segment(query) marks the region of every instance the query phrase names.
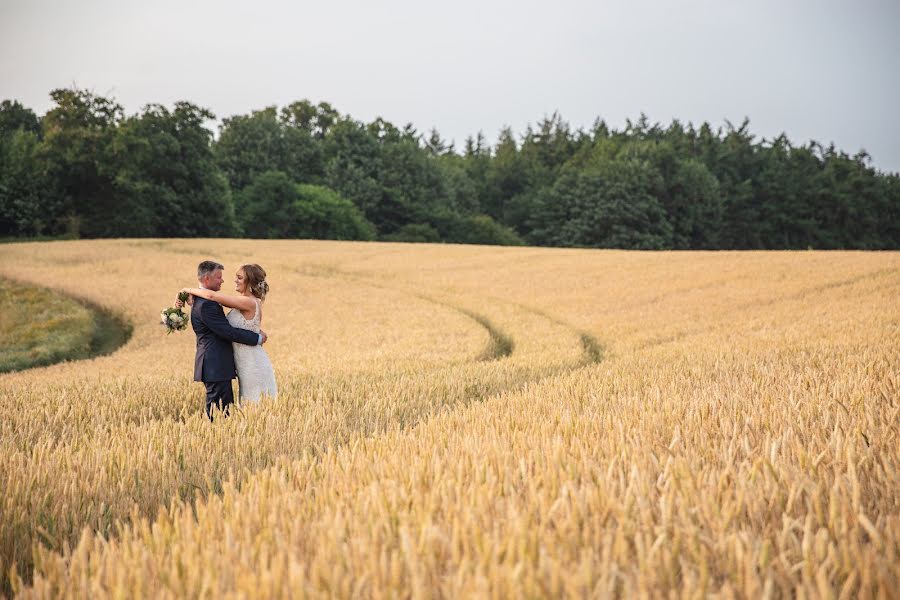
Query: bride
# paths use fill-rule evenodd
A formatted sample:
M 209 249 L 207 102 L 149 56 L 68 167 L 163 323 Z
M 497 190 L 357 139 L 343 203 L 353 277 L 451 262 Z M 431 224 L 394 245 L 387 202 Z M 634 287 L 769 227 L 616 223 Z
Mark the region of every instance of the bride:
M 232 309 L 226 317 L 230 325 L 259 333 L 261 328 L 262 304 L 269 290 L 264 269 L 257 264 L 245 264 L 238 269 L 235 275 L 235 290 L 241 295 L 235 296 L 202 288 L 184 288 L 180 291 L 216 302 Z M 260 401 L 263 396 L 275 397 L 278 393 L 272 365 L 266 352 L 261 345 L 253 346 L 237 343 L 232 343 L 237 374 L 239 381 L 239 396 L 242 401 Z

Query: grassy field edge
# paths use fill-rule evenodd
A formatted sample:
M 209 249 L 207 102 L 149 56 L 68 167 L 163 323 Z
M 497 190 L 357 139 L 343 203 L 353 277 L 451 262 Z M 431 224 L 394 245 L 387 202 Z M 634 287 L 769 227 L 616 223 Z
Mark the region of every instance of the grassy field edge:
M 3 277 L 0 282 L 5 292 L 0 297 L 0 310 L 4 316 L 3 336 L 7 339 L 4 351 L 0 356 L 0 373 L 7 373 L 55 364 L 66 361 L 86 359 L 110 354 L 125 344 L 131 337 L 133 327 L 123 316 L 88 300 L 48 288 Z M 48 315 L 35 308 L 45 303 L 50 303 L 54 312 L 58 312 L 59 318 L 47 319 Z M 17 339 L 21 349 L 15 350 Z

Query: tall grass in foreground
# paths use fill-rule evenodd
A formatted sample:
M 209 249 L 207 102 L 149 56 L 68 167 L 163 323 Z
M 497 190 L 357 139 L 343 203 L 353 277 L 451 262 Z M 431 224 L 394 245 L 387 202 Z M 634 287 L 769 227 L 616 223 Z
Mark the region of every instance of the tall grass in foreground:
M 113 357 L 0 377 L 0 488 L 0 557 L 17 571 L 10 582 L 21 596 L 301 596 L 386 597 L 675 595 L 889 597 L 900 588 L 900 374 L 900 306 L 900 255 L 851 253 L 640 253 L 287 242 L 226 242 L 214 256 L 233 266 L 250 257 L 267 267 L 274 290 L 264 316 L 282 393 L 278 400 L 210 425 L 201 419 L 201 389 L 189 381 L 193 339 L 168 337 L 144 322 L 183 284 L 170 265 L 184 262 L 188 273 L 216 241 L 79 242 L 2 248 L 36 279 L 50 274 L 75 294 L 88 271 L 95 273 L 96 293 L 116 300 L 136 324 L 133 341 Z M 511 341 L 511 354 L 479 361 L 494 337 L 473 314 Z M 146 267 L 132 291 L 118 282 L 136 263 Z M 55 251 L 74 259 L 67 269 Z

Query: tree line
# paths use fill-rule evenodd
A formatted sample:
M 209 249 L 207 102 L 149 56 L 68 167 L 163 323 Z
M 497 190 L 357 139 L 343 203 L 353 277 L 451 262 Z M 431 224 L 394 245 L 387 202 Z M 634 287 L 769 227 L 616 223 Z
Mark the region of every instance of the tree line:
M 714 130 L 709 124 L 651 123 L 645 115 L 617 131 L 599 119 L 589 130 L 572 128 L 556 113 L 518 135 L 505 127 L 492 147 L 479 132 L 457 149 L 434 130 L 425 133 L 378 118 L 367 124 L 340 113 L 328 103 L 304 100 L 223 119 L 217 139 L 206 125 L 215 115 L 187 101 L 169 108 L 155 103 L 128 117 L 114 100 L 80 89 L 57 89 L 50 93 L 55 105 L 41 117 L 15 100 L 0 103 L 0 237 L 207 237 L 300 238 L 644 249 L 794 249 L 819 248 L 900 249 L 900 176 L 875 170 L 864 152 L 853 155 L 813 142 L 796 147 L 783 135 L 771 140 L 757 139 L 746 122 Z

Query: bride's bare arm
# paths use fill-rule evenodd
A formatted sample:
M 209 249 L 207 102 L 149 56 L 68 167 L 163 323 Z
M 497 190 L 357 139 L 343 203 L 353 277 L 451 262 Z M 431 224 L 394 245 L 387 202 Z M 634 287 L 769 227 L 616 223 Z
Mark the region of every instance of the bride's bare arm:
M 195 296 L 202 297 L 228 307 L 244 311 L 254 310 L 256 305 L 254 299 L 241 295 L 240 296 L 228 295 L 218 292 L 201 288 L 184 288 L 181 290 Z

